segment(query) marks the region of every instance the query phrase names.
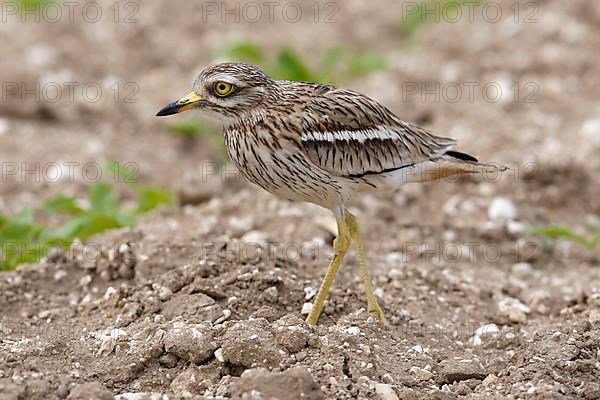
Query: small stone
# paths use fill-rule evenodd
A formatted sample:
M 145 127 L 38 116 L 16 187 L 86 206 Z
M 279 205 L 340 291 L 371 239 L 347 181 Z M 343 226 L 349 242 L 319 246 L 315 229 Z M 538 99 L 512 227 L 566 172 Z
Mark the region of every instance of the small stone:
M 600 310 L 597 310 L 595 309 L 590 311 L 588 320 L 589 320 L 590 323 L 595 326 L 600 326 Z
M 254 230 L 255 231 L 250 231 L 244 234 L 240 239 L 241 241 L 246 243 L 249 244 L 257 246 L 264 246 L 268 245 L 267 235 L 263 232 Z
M 195 366 L 192 366 L 179 374 L 171 383 L 170 388 L 176 395 L 187 398 L 199 396 L 201 395 L 211 386 L 212 382 L 208 379 L 204 378 L 204 374 Z
M 316 295 L 317 291 L 315 288 L 311 287 L 306 287 L 304 288 L 305 296 L 305 300 L 310 300 Z
M 394 391 L 393 387 L 389 384 L 381 383 L 377 383 L 375 386 L 375 391 L 379 398 L 379 399 L 384 400 L 399 400 L 399 398 Z
M 294 367 L 282 372 L 270 372 L 265 368 L 248 369 L 244 371 L 238 380 L 232 385 L 232 398 L 241 399 L 292 399 L 319 400 L 323 399 L 323 394 L 319 386 L 314 380 L 306 368 L 302 367 Z
M 168 353 L 159 357 L 159 362 L 161 366 L 168 368 L 173 368 L 177 366 L 179 358 L 174 354 L 172 353 Z
M 304 303 L 302 307 L 301 312 L 302 315 L 306 315 L 310 314 L 311 310 L 312 310 L 313 304 L 311 303 Z
M 93 382 L 89 383 L 85 383 L 76 385 L 71 391 L 67 399 L 70 400 L 112 400 L 113 396 L 111 392 L 106 387 L 101 384 L 97 382 Z
M 272 303 L 276 303 L 278 299 L 278 291 L 277 287 L 273 286 L 272 286 L 263 291 L 262 295 L 264 299 L 268 302 Z
M 221 324 L 230 318 L 232 314 L 231 310 L 227 309 L 223 309 L 222 313 L 223 314 L 216 319 L 215 318 L 214 325 L 216 325 Z
M 279 346 L 271 330 L 271 324 L 265 319 L 259 318 L 249 320 L 239 321 L 232 326 L 228 328 L 222 338 L 222 351 L 224 361 L 236 366 L 242 366 L 247 368 L 251 368 L 259 366 L 276 368 L 282 361 L 285 353 Z
M 511 272 L 516 275 L 522 277 L 528 277 L 532 275 L 533 271 L 531 264 L 524 262 L 518 262 L 520 263 L 516 263 L 511 266 Z
M 500 331 L 500 330 L 496 324 L 487 324 L 480 327 L 475 331 L 474 336 L 470 339 L 474 346 L 480 346 L 486 338 L 493 337 L 497 337 Z
M 357 326 L 351 326 L 353 327 L 349 327 L 346 329 L 344 330 L 349 334 L 355 336 L 359 335 L 360 333 L 361 332 L 359 327 Z
M 59 270 L 55 272 L 54 276 L 54 280 L 58 282 L 59 282 L 64 279 L 67 275 L 67 272 L 63 270 Z
M 135 393 L 122 393 L 115 396 L 113 400 L 162 400 L 161 398 L 157 398 L 156 394 L 153 398 L 153 393 L 141 392 L 137 392 Z
M 194 363 L 200 363 L 207 360 L 213 356 L 214 352 L 218 347 L 215 341 L 211 323 L 206 323 L 189 325 L 181 322 L 177 322 L 165 333 L 164 340 L 165 350 L 181 358 Z
M 425 369 L 421 368 L 417 366 L 413 366 L 412 368 L 411 366 L 410 373 L 414 375 L 415 375 L 416 378 L 421 381 L 425 381 L 428 380 L 433 377 L 433 373 Z
M 223 351 L 221 347 L 214 352 L 215 359 L 219 362 L 224 363 L 225 361 L 224 357 L 223 356 Z
M 488 215 L 489 219 L 496 222 L 504 223 L 513 220 L 517 218 L 517 209 L 514 203 L 509 199 L 505 197 L 495 197 L 492 201 L 488 209 Z
M 494 374 L 490 374 L 481 382 L 483 383 L 481 383 L 483 387 L 490 387 L 496 384 L 496 383 L 498 379 Z
M 293 315 L 288 315 L 276 321 L 274 325 L 277 342 L 291 353 L 296 353 L 302 350 L 307 344 L 309 337 L 309 331 L 306 329 L 304 321 L 298 317 Z
M 92 282 L 93 278 L 91 275 L 85 275 L 83 276 L 82 276 L 79 282 L 80 286 L 86 286 L 90 284 Z
M 304 361 L 307 357 L 308 355 L 306 351 L 301 351 L 296 354 L 296 359 L 299 363 L 300 362 Z
M 160 300 L 165 301 L 166 301 L 172 297 L 173 293 L 168 287 L 162 286 L 161 286 L 159 290 L 158 296 Z
M 131 279 L 134 277 L 135 273 L 133 269 L 130 265 L 126 264 L 121 264 L 118 269 L 119 276 L 124 279 Z
M 64 399 L 68 397 L 69 391 L 68 385 L 64 384 L 60 384 L 57 389 L 56 394 L 60 399 Z
M 443 360 L 439 365 L 439 384 L 451 384 L 454 382 L 475 379 L 482 380 L 488 375 L 478 361 L 465 359 L 461 360 L 453 359 Z
M 506 297 L 498 303 L 498 310 L 499 314 L 503 316 L 508 318 L 511 322 L 520 323 L 524 323 L 528 320 L 526 314 L 530 313 L 530 309 L 518 300 L 510 297 Z

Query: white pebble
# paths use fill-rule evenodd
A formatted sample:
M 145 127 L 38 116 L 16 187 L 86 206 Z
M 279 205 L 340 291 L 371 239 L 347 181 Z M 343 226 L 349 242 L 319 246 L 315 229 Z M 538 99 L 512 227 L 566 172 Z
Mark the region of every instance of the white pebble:
M 313 306 L 312 303 L 304 303 L 301 310 L 301 314 L 306 315 L 308 315 L 311 311 Z
M 375 386 L 375 391 L 378 396 L 381 400 L 397 400 L 399 399 L 394 390 L 392 386 L 393 385 L 382 383 L 377 383 Z
M 526 314 L 530 314 L 530 308 L 523 304 L 519 300 L 509 297 L 508 297 L 501 300 L 498 304 L 498 310 L 499 314 L 504 316 L 513 322 L 520 323 L 524 323 L 527 319 Z
M 485 336 L 490 335 L 494 335 L 500 332 L 499 327 L 495 324 L 487 324 L 480 327 L 475 331 L 474 335 L 471 340 L 473 345 L 478 346 L 482 344 L 483 340 L 482 340 Z
M 304 288 L 305 296 L 305 300 L 310 300 L 315 296 L 317 292 L 315 288 L 311 287 L 306 287 Z
M 215 359 L 220 362 L 223 363 L 225 362 L 223 354 L 223 351 L 221 347 L 214 352 Z
M 492 201 L 488 209 L 488 216 L 492 221 L 497 222 L 505 222 L 513 220 L 517 218 L 517 209 L 514 203 L 509 199 L 505 197 L 495 197 Z

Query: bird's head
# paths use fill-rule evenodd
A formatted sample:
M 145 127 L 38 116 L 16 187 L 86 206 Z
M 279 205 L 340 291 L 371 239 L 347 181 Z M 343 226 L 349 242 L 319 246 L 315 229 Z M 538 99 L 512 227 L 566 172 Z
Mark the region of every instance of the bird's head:
M 257 67 L 248 64 L 236 63 L 223 63 L 208 67 L 200 72 L 193 86 L 193 92 L 167 105 L 158 112 L 157 116 L 166 116 L 192 109 L 198 109 L 224 122 L 235 120 L 256 109 L 272 94 L 275 82 Z

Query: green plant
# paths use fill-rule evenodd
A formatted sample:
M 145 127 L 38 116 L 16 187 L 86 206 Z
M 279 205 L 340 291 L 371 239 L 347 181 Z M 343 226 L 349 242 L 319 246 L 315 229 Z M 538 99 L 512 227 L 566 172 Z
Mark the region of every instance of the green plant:
M 578 243 L 591 250 L 600 245 L 600 225 L 591 226 L 589 230 L 594 235 L 590 238 L 577 234 L 567 227 L 556 225 L 549 225 L 545 226 L 541 226 L 533 227 L 528 230 L 528 234 L 542 238 L 550 248 L 557 239 L 562 239 Z
M 106 182 L 99 182 L 90 186 L 85 199 L 78 199 L 72 196 L 60 195 L 48 199 L 43 206 L 43 214 L 49 217 L 56 216 L 64 222 L 55 228 L 34 223 L 34 214 L 32 210 L 24 210 L 12 218 L 0 213 L 0 270 L 9 270 L 24 262 L 37 262 L 55 248 L 68 248 L 76 238 L 84 240 L 95 234 L 111 229 L 135 225 L 138 216 L 163 205 L 171 205 L 175 202 L 173 194 L 163 190 L 134 183 L 129 184 L 137 196 L 134 207 L 126 208 L 114 185 Z M 131 173 L 118 164 L 114 163 L 109 166 L 122 181 L 131 178 Z
M 321 53 L 319 64 L 317 68 L 311 68 L 297 52 L 286 46 L 278 48 L 273 54 L 267 54 L 257 45 L 251 42 L 239 42 L 227 46 L 217 54 L 217 58 L 252 63 L 261 67 L 272 77 L 276 79 L 328 83 L 339 81 L 349 80 L 385 69 L 386 63 L 384 58 L 376 54 L 339 47 L 330 48 Z
M 211 142 L 216 147 L 216 158 L 219 163 L 224 163 L 227 159 L 227 155 L 223 137 L 223 134 L 202 121 L 198 120 L 187 120 L 175 123 L 168 126 L 168 129 L 171 133 L 192 138 L 198 137 L 205 138 Z

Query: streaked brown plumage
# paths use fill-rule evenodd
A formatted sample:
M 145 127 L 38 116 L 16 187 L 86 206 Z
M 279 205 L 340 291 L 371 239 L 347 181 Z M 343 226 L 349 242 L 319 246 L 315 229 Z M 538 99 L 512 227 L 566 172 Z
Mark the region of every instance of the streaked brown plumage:
M 220 119 L 224 125 L 225 141 L 228 154 L 243 176 L 271 193 L 290 200 L 311 202 L 333 210 L 338 222 L 338 237 L 334 245 L 335 254 L 307 321 L 310 325 L 316 323 L 329 288 L 348 248 L 352 242 L 356 244 L 362 278 L 367 290 L 368 310 L 385 323 L 383 313 L 376 301 L 368 275 L 356 220 L 343 206 L 356 191 L 393 189 L 407 182 L 421 182 L 458 174 L 496 170 L 497 166 L 479 163 L 474 157 L 450 149 L 456 142 L 452 139 L 436 136 L 424 129 L 402 121 L 389 110 L 374 100 L 356 92 L 322 84 L 273 80 L 256 67 L 238 63 L 225 63 L 206 68 L 201 72 L 194 85 L 194 92 L 162 109 L 158 115 L 169 115 L 189 109 L 196 108 Z

